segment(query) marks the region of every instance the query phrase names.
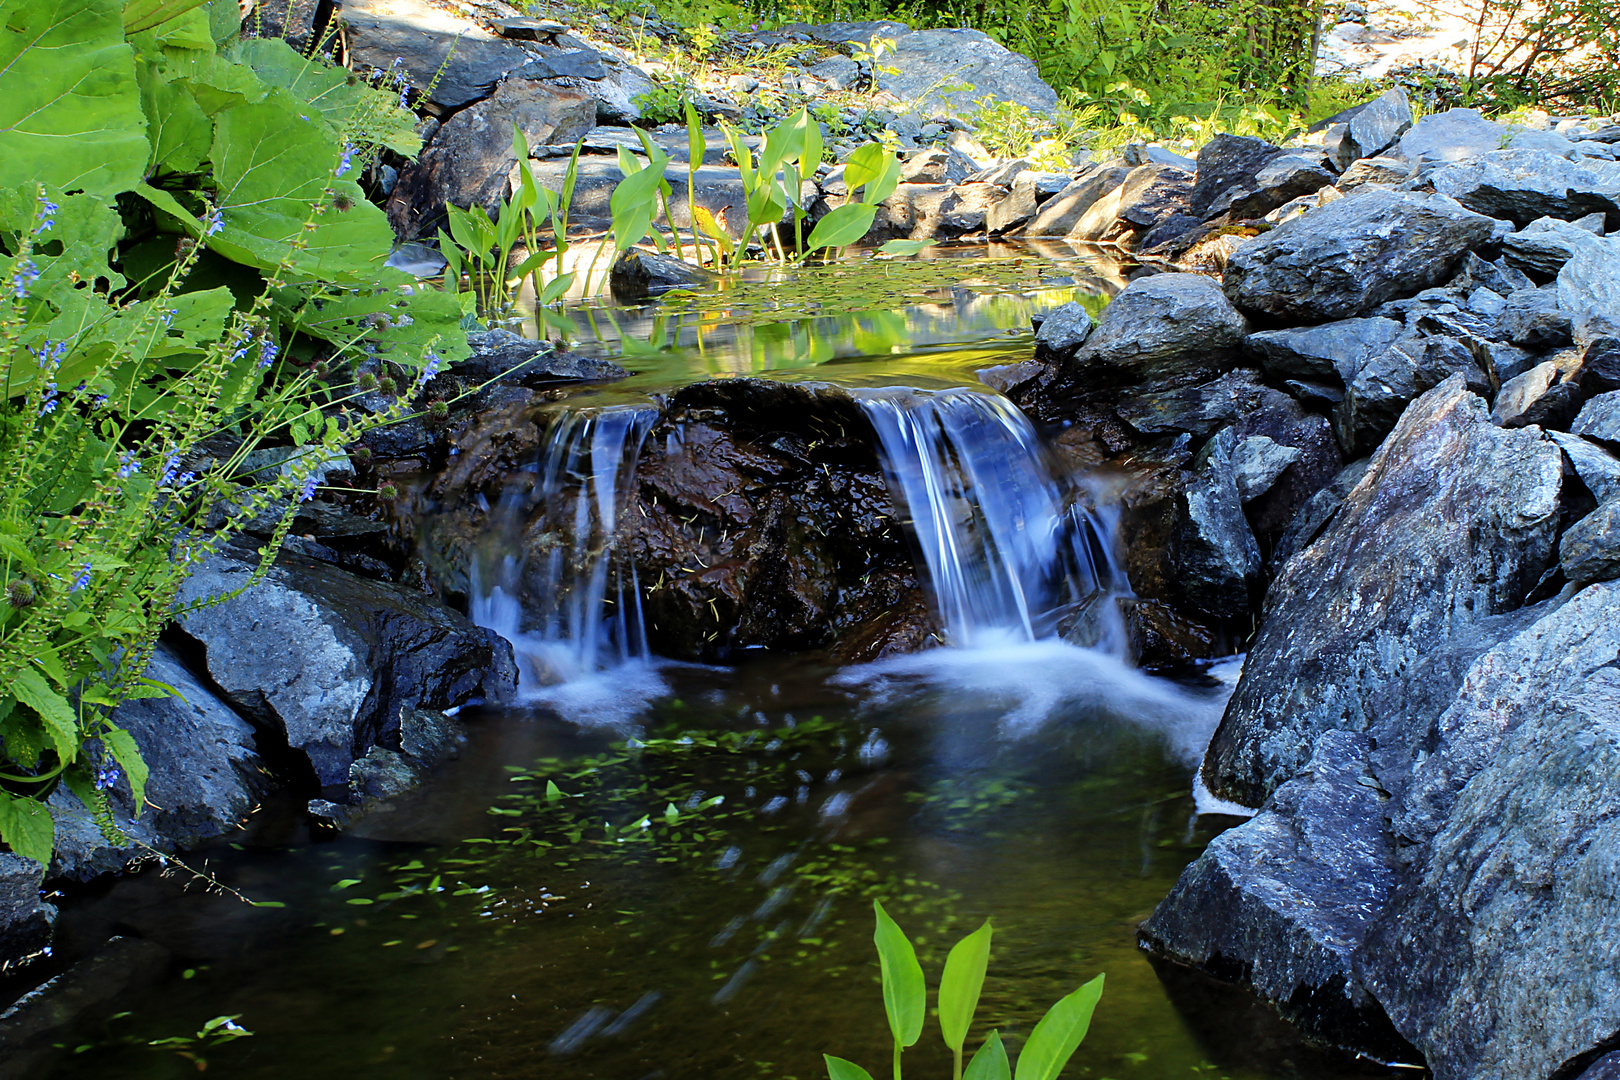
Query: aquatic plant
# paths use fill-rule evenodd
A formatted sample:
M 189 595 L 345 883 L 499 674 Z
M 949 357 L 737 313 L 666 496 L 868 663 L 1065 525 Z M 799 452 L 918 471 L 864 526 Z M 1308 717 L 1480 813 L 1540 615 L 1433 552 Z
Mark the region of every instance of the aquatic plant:
M 997 1030 L 993 1029 L 964 1071 L 963 1050 L 986 976 L 993 930 L 989 921 L 957 943 L 948 954 L 938 992 L 938 1015 L 942 1038 L 954 1056 L 952 1080 L 1055 1080 L 1083 1040 L 1105 985 L 1102 973 L 1055 1003 L 1036 1025 L 1018 1058 L 1015 1074 Z M 926 982 L 912 943 L 876 899 L 874 941 L 879 955 L 884 1008 L 893 1040 L 893 1080 L 902 1080 L 902 1051 L 920 1040 L 926 1013 Z M 830 1080 L 871 1080 L 871 1075 L 858 1064 L 830 1055 L 824 1055 Z

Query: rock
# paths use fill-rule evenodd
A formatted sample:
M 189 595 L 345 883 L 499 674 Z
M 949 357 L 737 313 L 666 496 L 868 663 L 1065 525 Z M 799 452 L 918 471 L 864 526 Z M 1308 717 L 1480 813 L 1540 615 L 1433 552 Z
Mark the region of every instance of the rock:
M 1478 619 L 1517 608 L 1549 562 L 1556 530 L 1562 455 L 1536 431 L 1499 429 L 1490 423 L 1483 403 L 1454 376 L 1410 405 L 1335 518 L 1315 543 L 1289 560 L 1266 597 L 1265 614 L 1244 671 L 1207 754 L 1202 774 L 1212 792 L 1254 807 L 1305 766 L 1317 737 L 1325 730 L 1367 731 L 1377 716 L 1400 717 L 1399 695 L 1412 668 L 1423 656 L 1464 633 Z M 1373 714 L 1371 701 L 1379 692 L 1396 695 Z
M 1196 170 L 1196 161 L 1160 146 L 1134 142 L 1128 144 L 1120 150 L 1120 156 L 1132 167 L 1150 164 L 1155 164 L 1171 166 L 1191 174 Z
M 1132 170 L 1119 159 L 1114 159 L 1108 162 L 1090 166 L 1071 183 L 1041 206 L 1039 211 L 1023 232 L 1028 236 L 1066 236 L 1091 206 L 1120 186 Z
M 902 183 L 880 206 L 872 227 L 863 239 L 868 245 L 892 238 L 928 239 L 937 238 L 953 239 L 983 229 L 987 213 L 999 200 L 999 193 L 986 185 L 937 185 Z
M 1613 225 L 1620 228 L 1620 164 L 1594 161 L 1574 162 L 1543 150 L 1521 149 L 1496 149 L 1475 158 L 1446 165 L 1433 174 L 1435 191 L 1455 198 L 1466 207 L 1496 218 L 1514 221 L 1522 226 L 1544 216 L 1571 220 L 1597 211 L 1605 214 Z
M 1118 189 L 1118 203 L 1115 213 L 1118 218 L 1139 230 L 1151 230 L 1170 218 L 1187 211 L 1193 184 L 1193 174 L 1177 166 L 1154 163 L 1139 166 L 1132 170 Z M 1084 234 L 1084 225 L 1076 229 L 1074 235 Z
M 351 763 L 348 770 L 348 783 L 351 800 L 357 805 L 369 800 L 389 800 L 420 785 L 423 773 L 401 753 L 379 746 L 374 746 L 362 757 Z
M 1519 290 L 1508 296 L 1503 310 L 1497 319 L 1498 333 L 1513 344 L 1528 348 L 1543 348 L 1569 345 L 1572 341 L 1570 315 L 1561 308 L 1558 293 L 1550 290 Z
M 1341 155 L 1335 163 L 1342 172 L 1356 159 L 1373 158 L 1394 144 L 1412 125 L 1412 113 L 1405 93 L 1397 86 L 1355 109 L 1345 119 L 1348 134 L 1341 145 Z
M 1165 555 L 1182 608 L 1218 621 L 1239 618 L 1249 610 L 1252 591 L 1258 583 L 1261 566 L 1259 548 L 1245 518 L 1232 460 L 1239 441 L 1230 427 L 1213 437 L 1198 457 L 1192 479 L 1176 499 L 1176 515 Z
M 234 831 L 245 820 L 267 786 L 265 770 L 257 752 L 253 728 L 200 681 L 167 644 L 158 645 L 145 675 L 175 688 L 179 696 L 128 701 L 114 712 L 113 720 L 132 735 L 148 767 L 147 806 L 137 808 L 125 776 L 110 789 L 110 805 L 119 827 L 140 845 L 111 846 L 85 807 L 63 791 L 51 799 L 58 832 L 51 876 L 83 881 L 121 869 L 151 848 L 172 854 Z
M 1297 510 L 1277 539 L 1272 552 L 1272 566 L 1279 569 L 1295 554 L 1312 544 L 1341 508 L 1345 500 L 1364 475 L 1370 463 L 1370 458 L 1361 458 L 1344 466 L 1333 479 L 1311 495 Z
M 832 91 L 837 92 L 853 89 L 859 82 L 861 74 L 859 65 L 852 59 L 843 55 L 833 55 L 807 68 L 809 74 L 825 82 Z
M 492 97 L 459 111 L 442 126 L 418 159 L 405 165 L 387 207 L 390 221 L 402 238 L 432 237 L 443 223 L 445 203 L 466 207 L 476 204 L 496 216 L 501 201 L 512 194 L 516 160 L 512 151 L 513 123 L 523 130 L 531 146 L 574 141 L 596 125 L 596 100 L 583 93 L 525 79 L 511 79 L 501 83 Z
M 1569 528 L 1560 540 L 1559 561 L 1566 580 L 1578 584 L 1611 580 L 1620 576 L 1620 501 L 1606 501 Z
M 1333 184 L 1335 176 L 1310 157 L 1288 153 L 1272 159 L 1254 175 L 1254 192 L 1248 196 L 1231 200 L 1224 211 L 1236 218 L 1250 218 L 1263 216 L 1273 210 L 1314 195 Z M 1214 208 L 1218 213 L 1221 199 Z M 1320 204 L 1312 203 L 1310 209 Z
M 1257 191 L 1256 175 L 1268 164 L 1286 153 L 1282 148 L 1259 139 L 1220 133 L 1198 151 L 1195 183 L 1190 198 L 1190 213 L 1201 220 L 1230 212 L 1236 217 L 1254 217 L 1266 212 L 1245 213 L 1234 210 L 1235 205 L 1242 204 L 1244 208 Z M 1288 200 L 1283 199 L 1264 209 L 1270 209 Z
M 1572 337 L 1578 344 L 1589 345 L 1603 339 L 1620 339 L 1620 239 L 1607 237 L 1579 249 L 1558 273 L 1557 286 L 1560 307 L 1570 315 Z
M 1158 274 L 1134 281 L 1109 303 L 1098 326 L 1065 366 L 1068 379 L 1088 388 L 1127 385 L 1183 385 L 1218 375 L 1234 366 L 1248 326 L 1212 279 L 1197 274 Z
M 1129 598 L 1118 601 L 1125 623 L 1131 655 L 1138 666 L 1149 670 L 1184 667 L 1197 661 L 1213 658 L 1217 654 L 1216 637 L 1210 629 L 1173 611 L 1170 607 L 1157 601 Z
M 1469 294 L 1480 288 L 1487 288 L 1504 297 L 1518 290 L 1535 288 L 1536 284 L 1517 268 L 1510 265 L 1504 256 L 1493 263 L 1488 262 L 1471 252 L 1464 256 L 1456 275 L 1448 286 Z
M 1506 127 L 1485 119 L 1478 110 L 1454 108 L 1441 113 L 1430 114 L 1417 120 L 1407 132 L 1400 137 L 1395 155 L 1418 166 L 1432 165 L 1471 160 L 1499 150 L 1508 134 Z
M 1462 374 L 1469 389 L 1481 395 L 1490 393 L 1490 383 L 1471 351 L 1454 338 L 1437 336 L 1427 338 L 1409 335 L 1360 366 L 1347 384 L 1345 398 L 1333 409 L 1334 430 L 1347 456 L 1356 457 L 1372 451 L 1395 426 L 1409 402 L 1454 374 Z
M 1094 322 L 1088 311 L 1077 302 L 1070 301 L 1046 313 L 1035 336 L 1035 351 L 1038 358 L 1071 356 L 1083 345 L 1093 328 Z
M 1589 1065 L 1575 1080 L 1620 1080 L 1620 1051 L 1614 1051 L 1604 1055 Z
M 1058 105 L 1057 93 L 1040 78 L 1035 64 L 1027 58 L 1007 49 L 976 29 L 934 29 L 906 33 L 894 39 L 893 51 L 886 52 L 875 76 L 878 87 L 925 114 L 935 112 L 966 113 L 983 97 L 1020 104 L 1040 114 L 1048 114 Z
M 591 49 L 549 49 L 511 73 L 511 79 L 528 80 L 570 79 L 601 80 L 609 74 L 602 55 Z
M 1241 441 L 1232 452 L 1231 463 L 1233 475 L 1241 501 L 1246 504 L 1266 494 L 1285 470 L 1301 458 L 1301 451 L 1295 447 L 1278 444 L 1266 436 L 1252 436 Z
M 577 381 L 604 381 L 628 377 L 629 373 L 617 364 L 560 349 L 549 343 L 526 339 L 508 329 L 469 332 L 467 336 L 472 354 L 453 366 L 449 374 L 466 386 L 478 386 L 495 380 L 536 389 Z M 428 387 L 435 389 L 437 380 Z
M 1263 386 L 1255 371 L 1238 368 L 1209 383 L 1163 391 L 1127 395 L 1115 405 L 1115 412 L 1135 430 L 1145 435 L 1159 435 L 1185 432 L 1199 439 L 1207 439 L 1220 429 L 1257 410 L 1266 396 L 1274 392 Z
M 1611 391 L 1594 396 L 1582 405 L 1569 430 L 1573 433 L 1610 444 L 1620 444 L 1620 392 Z
M 508 643 L 426 596 L 396 585 L 362 579 L 331 566 L 283 554 L 262 582 L 232 600 L 186 614 L 181 628 L 203 648 L 208 673 L 234 707 L 286 740 L 287 746 L 304 754 L 321 784 L 346 783 L 351 762 L 398 730 L 402 711 L 413 707 L 445 708 L 480 699 L 505 700 L 516 686 L 516 671 Z M 181 589 L 180 602 L 225 594 L 248 582 L 255 562 L 232 551 L 209 558 Z
M 1223 978 L 1241 978 L 1309 1036 L 1382 1060 L 1401 1060 L 1409 1054 L 1378 1004 L 1361 984 L 1353 969 L 1354 955 L 1395 885 L 1394 856 L 1380 826 L 1387 797 L 1368 773 L 1366 735 L 1331 730 L 1320 737 L 1303 772 L 1280 787 L 1260 815 L 1215 837 L 1139 930 L 1139 939 L 1147 949 Z
M 1226 294 L 1240 310 L 1301 322 L 1319 322 L 1358 316 L 1393 298 L 1412 294 L 1450 278 L 1465 252 L 1490 238 L 1495 227 L 1492 219 L 1475 214 L 1440 196 L 1380 190 L 1363 190 L 1281 225 L 1243 246 L 1231 258 L 1223 277 Z
M 20 965 L 36 955 L 50 943 L 56 916 L 56 907 L 41 901 L 41 888 L 44 869 L 36 862 L 11 853 L 0 853 L 0 961 L 9 969 Z
M 950 150 L 933 149 L 921 151 L 908 158 L 901 166 L 901 182 L 927 184 L 960 184 L 969 176 L 979 171 L 977 164 L 963 154 Z
M 431 101 L 444 110 L 457 110 L 490 95 L 501 78 L 530 61 L 530 54 L 522 45 L 491 35 L 473 22 L 424 0 L 344 0 L 340 12 L 350 64 L 357 69 L 393 70 L 396 58 L 415 89 L 425 95 L 432 86 Z M 510 146 L 510 126 L 504 130 Z
M 136 938 L 119 936 L 110 939 L 90 957 L 79 961 L 19 999 L 0 1016 L 0 1050 L 10 1055 L 26 1048 L 43 1045 L 88 1020 L 127 993 L 157 981 L 165 974 L 172 956 L 162 945 Z
M 1037 174 L 1030 171 L 1023 171 L 1013 180 L 1007 195 L 990 207 L 986 213 L 985 224 L 986 231 L 991 234 L 1000 234 L 1023 224 L 1036 214 L 1038 203 L 1036 188 Z
M 1596 500 L 1601 503 L 1620 496 L 1620 460 L 1603 448 L 1580 436 L 1557 431 L 1550 431 L 1546 434 L 1563 450 L 1576 474 Z
M 1565 373 L 1556 362 L 1544 362 L 1504 383 L 1493 404 L 1492 421 L 1505 428 L 1512 428 L 1536 425 L 1561 429 L 1566 427 L 1580 405 L 1579 386 L 1564 379 Z
M 1306 328 L 1263 331 L 1251 334 L 1245 343 L 1245 351 L 1257 359 L 1271 377 L 1296 376 L 1308 379 L 1334 380 L 1347 384 L 1368 360 L 1393 346 L 1403 331 L 1402 324 L 1391 319 L 1367 318 L 1343 320 Z
M 1580 248 L 1598 242 L 1593 232 L 1574 223 L 1552 218 L 1540 218 L 1502 240 L 1503 254 L 1509 264 L 1520 270 L 1549 278 L 1555 276 Z
M 552 20 L 523 17 L 492 19 L 491 24 L 500 36 L 514 40 L 539 41 L 543 42 L 553 40 L 557 35 L 568 32 L 568 28 L 565 24 Z
M 1620 583 L 1590 586 L 1474 661 L 1456 698 L 1438 720 L 1429 753 L 1416 769 L 1392 825 L 1407 847 L 1406 872 L 1360 954 L 1357 972 L 1401 1033 L 1419 1049 L 1438 1080 L 1466 1077 L 1548 1077 L 1603 1053 L 1620 1023 L 1620 993 L 1613 976 L 1612 943 L 1620 932 L 1620 911 L 1613 902 L 1612 869 L 1620 856 L 1613 824 L 1620 781 L 1620 686 L 1613 667 L 1620 654 Z
M 1336 187 L 1345 192 L 1366 184 L 1393 185 L 1401 183 L 1411 175 L 1410 163 L 1391 157 L 1380 156 L 1361 159 L 1350 164 L 1336 181 Z
M 703 287 L 717 280 L 715 273 L 670 255 L 663 255 L 632 248 L 619 257 L 610 269 L 609 280 L 614 299 L 622 304 L 657 296 L 672 289 Z

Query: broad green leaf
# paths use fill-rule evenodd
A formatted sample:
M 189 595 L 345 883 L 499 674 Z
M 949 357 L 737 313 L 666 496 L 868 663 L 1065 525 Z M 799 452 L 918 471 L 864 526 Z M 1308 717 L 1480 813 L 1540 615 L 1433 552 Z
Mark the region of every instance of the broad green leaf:
M 77 714 L 68 700 L 49 685 L 43 676 L 31 668 L 25 668 L 16 675 L 8 689 L 17 700 L 31 708 L 39 716 L 59 758 L 64 761 L 71 761 L 76 755 L 79 743 L 79 726 Z
M 917 240 L 909 239 L 895 239 L 887 242 L 878 249 L 879 253 L 894 256 L 900 256 L 913 255 L 931 246 L 937 245 L 938 241 L 930 239 Z
M 864 1068 L 850 1061 L 830 1055 L 823 1054 L 830 1080 L 872 1080 L 871 1076 Z
M 770 226 L 780 222 L 787 208 L 787 198 L 776 175 L 761 172 L 756 174 L 758 183 L 749 193 L 747 204 L 747 214 L 751 226 Z
M 991 922 L 987 920 L 981 927 L 958 942 L 948 954 L 938 994 L 939 1019 L 945 1044 L 954 1051 L 961 1052 L 981 993 L 989 958 L 992 934 Z
M 398 108 L 396 95 L 372 87 L 363 80 L 352 81 L 350 71 L 300 54 L 280 38 L 249 38 L 228 49 L 226 57 L 250 68 L 264 83 L 287 90 L 293 97 L 315 108 L 330 126 L 334 138 L 341 136 L 356 145 L 383 145 L 406 157 L 414 157 L 421 149 L 421 141 L 416 132 L 417 117 L 409 110 Z
M 646 236 L 657 210 L 658 185 L 662 180 L 667 160 L 651 162 L 646 168 L 627 176 L 616 186 L 610 199 L 615 251 L 623 252 Z
M 13 796 L 0 790 L 0 840 L 4 840 L 17 854 L 46 866 L 50 863 L 54 842 L 54 823 L 47 808 L 40 802 L 30 798 Z
M 898 925 L 888 916 L 879 901 L 873 900 L 877 922 L 874 937 L 880 959 L 884 1003 L 893 1037 L 900 1046 L 909 1047 L 917 1042 L 921 1034 L 926 1008 L 926 991 L 923 973 L 912 945 Z
M 1086 1035 L 1094 1011 L 1104 989 L 1104 975 L 1098 976 L 1052 1006 L 1033 1030 L 1017 1061 L 1016 1080 L 1055 1080 Z
M 169 191 L 141 183 L 131 190 L 156 208 L 173 217 L 182 227 L 187 228 L 194 236 L 202 234 L 203 223 L 192 216 Z
M 164 69 L 143 56 L 137 70 L 151 151 L 147 169 L 148 175 L 159 169 L 184 173 L 195 172 L 207 157 L 212 144 L 213 124 L 184 80 L 171 80 Z
M 689 163 L 690 171 L 702 166 L 707 148 L 700 117 L 691 101 L 687 99 L 684 103 L 688 140 Z
M 0 188 L 36 183 L 106 199 L 139 183 L 150 152 L 131 47 L 124 40 L 123 12 L 117 0 L 0 0 Z
M 203 6 L 208 0 L 127 0 L 123 9 L 123 25 L 126 33 L 136 33 L 154 28 L 172 19 Z
M 123 770 L 128 778 L 134 798 L 137 815 L 144 804 L 146 783 L 149 776 L 149 769 L 142 756 L 133 737 L 126 730 L 114 729 L 102 735 L 102 742 Z
M 866 143 L 852 152 L 844 164 L 843 178 L 851 193 L 882 175 L 886 167 L 885 159 L 892 156 L 880 143 Z
M 876 205 L 864 203 L 849 203 L 831 210 L 817 222 L 806 242 L 807 250 L 813 251 L 822 248 L 844 246 L 858 242 L 871 228 L 877 209 Z
M 547 802 L 555 802 L 565 797 L 565 793 L 556 785 L 554 781 L 548 780 L 546 784 L 545 795 Z
M 863 195 L 863 201 L 874 204 L 882 202 L 894 192 L 900 182 L 901 166 L 898 157 L 886 152 L 883 157 L 883 170 L 878 177 L 867 183 Z
M 571 272 L 559 276 L 547 283 L 537 296 L 537 303 L 544 305 L 553 303 L 564 295 L 575 279 L 575 274 Z
M 802 153 L 799 162 L 799 177 L 801 184 L 814 177 L 820 165 L 824 151 L 824 141 L 820 125 L 806 110 L 801 110 L 806 129 L 803 139 Z
M 1011 1080 L 1011 1073 L 1005 1048 L 997 1031 L 993 1030 L 973 1057 L 963 1075 L 963 1080 Z

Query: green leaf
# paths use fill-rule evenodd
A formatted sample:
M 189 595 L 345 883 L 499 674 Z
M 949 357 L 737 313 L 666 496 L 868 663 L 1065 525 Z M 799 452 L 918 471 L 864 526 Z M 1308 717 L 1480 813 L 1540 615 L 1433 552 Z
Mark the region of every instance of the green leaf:
M 555 802 L 560 800 L 565 797 L 565 793 L 556 785 L 554 781 L 548 780 L 546 784 L 545 797 L 547 802 Z
M 123 9 L 123 26 L 126 33 L 136 33 L 157 27 L 170 20 L 202 6 L 207 0 L 127 0 Z
M 701 118 L 690 100 L 685 100 L 684 105 L 688 139 L 689 165 L 692 171 L 702 166 L 706 152 L 706 140 L 702 131 Z
M 850 1061 L 830 1055 L 823 1054 L 830 1080 L 872 1080 L 871 1076 L 864 1068 Z
M 657 210 L 657 193 L 667 163 L 666 159 L 652 162 L 647 167 L 625 177 L 615 188 L 610 199 L 615 251 L 623 252 L 646 236 Z
M 30 798 L 13 796 L 0 790 L 0 839 L 9 845 L 15 853 L 45 866 L 49 865 L 54 844 L 54 823 L 48 810 L 41 802 Z
M 39 716 L 59 758 L 70 762 L 76 755 L 79 744 L 79 725 L 77 715 L 72 705 L 46 682 L 45 678 L 32 668 L 25 668 L 16 675 L 8 689 L 17 700 L 31 708 Z
M 147 168 L 149 174 L 159 169 L 183 173 L 196 172 L 210 152 L 214 125 L 184 81 L 167 78 L 165 71 L 156 64 L 148 62 L 140 65 L 137 71 L 141 89 L 141 104 L 147 120 L 147 133 L 152 147 Z
M 1035 1027 L 1017 1060 L 1016 1080 L 1055 1080 L 1086 1035 L 1094 1011 L 1104 989 L 1104 975 L 1098 976 L 1055 1004 Z
M 895 239 L 887 242 L 878 249 L 879 253 L 894 256 L 900 256 L 913 255 L 931 246 L 937 245 L 938 241 L 930 239 L 915 240 L 911 239 Z
M 133 49 L 124 41 L 123 11 L 117 0 L 0 0 L 0 188 L 39 183 L 105 199 L 140 182 L 150 150 L 135 72 Z
M 880 957 L 884 1003 L 893 1037 L 900 1046 L 909 1047 L 917 1042 L 921 1034 L 926 1008 L 926 991 L 924 977 L 913 947 L 901 929 L 887 914 L 878 900 L 873 901 L 877 921 L 874 938 Z
M 958 942 L 948 954 L 938 994 L 939 1019 L 945 1044 L 954 1051 L 961 1052 L 980 996 L 988 964 L 993 927 L 988 919 L 980 928 Z
M 993 1030 L 973 1057 L 963 1075 L 963 1080 L 1011 1080 L 1011 1073 L 1005 1048 L 997 1031 Z
M 866 143 L 852 152 L 844 164 L 844 180 L 851 194 L 858 188 L 879 178 L 886 168 L 885 160 L 892 156 L 880 143 Z
M 145 804 L 145 788 L 149 775 L 149 769 L 141 755 L 134 739 L 126 730 L 114 729 L 100 736 L 104 745 L 124 771 L 129 780 L 137 814 Z
M 249 67 L 264 83 L 287 90 L 294 98 L 315 108 L 330 126 L 333 142 L 342 137 L 355 144 L 382 145 L 406 157 L 414 157 L 421 149 L 421 141 L 415 130 L 417 119 L 410 110 L 398 108 L 396 95 L 371 87 L 364 79 L 352 82 L 349 70 L 301 55 L 280 38 L 249 38 L 229 48 L 227 57 Z
M 817 222 L 806 242 L 807 250 L 813 251 L 825 247 L 839 247 L 858 242 L 870 230 L 877 210 L 876 205 L 865 203 L 849 203 L 831 210 Z

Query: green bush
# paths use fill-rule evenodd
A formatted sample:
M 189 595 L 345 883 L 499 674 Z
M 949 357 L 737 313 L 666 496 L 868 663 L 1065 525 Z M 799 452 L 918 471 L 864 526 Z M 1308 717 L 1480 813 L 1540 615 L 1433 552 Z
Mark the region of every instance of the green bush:
M 177 0 L 3 0 L 0 10 L 0 351 L 7 368 L 0 427 L 0 835 L 17 853 L 48 862 L 55 831 L 42 800 L 61 784 L 86 804 L 115 839 L 106 793 L 122 769 L 139 807 L 147 770 L 133 741 L 110 717 L 121 701 L 167 692 L 142 675 L 189 569 L 257 518 L 280 516 L 274 542 L 261 550 L 261 573 L 319 474 L 362 434 L 404 413 L 413 386 L 466 353 L 460 301 L 382 266 L 393 232 L 353 179 L 381 146 L 412 154 L 419 146 L 396 89 L 382 90 L 271 40 L 236 40 L 237 5 Z M 249 469 L 250 452 L 279 446 L 277 469 Z

